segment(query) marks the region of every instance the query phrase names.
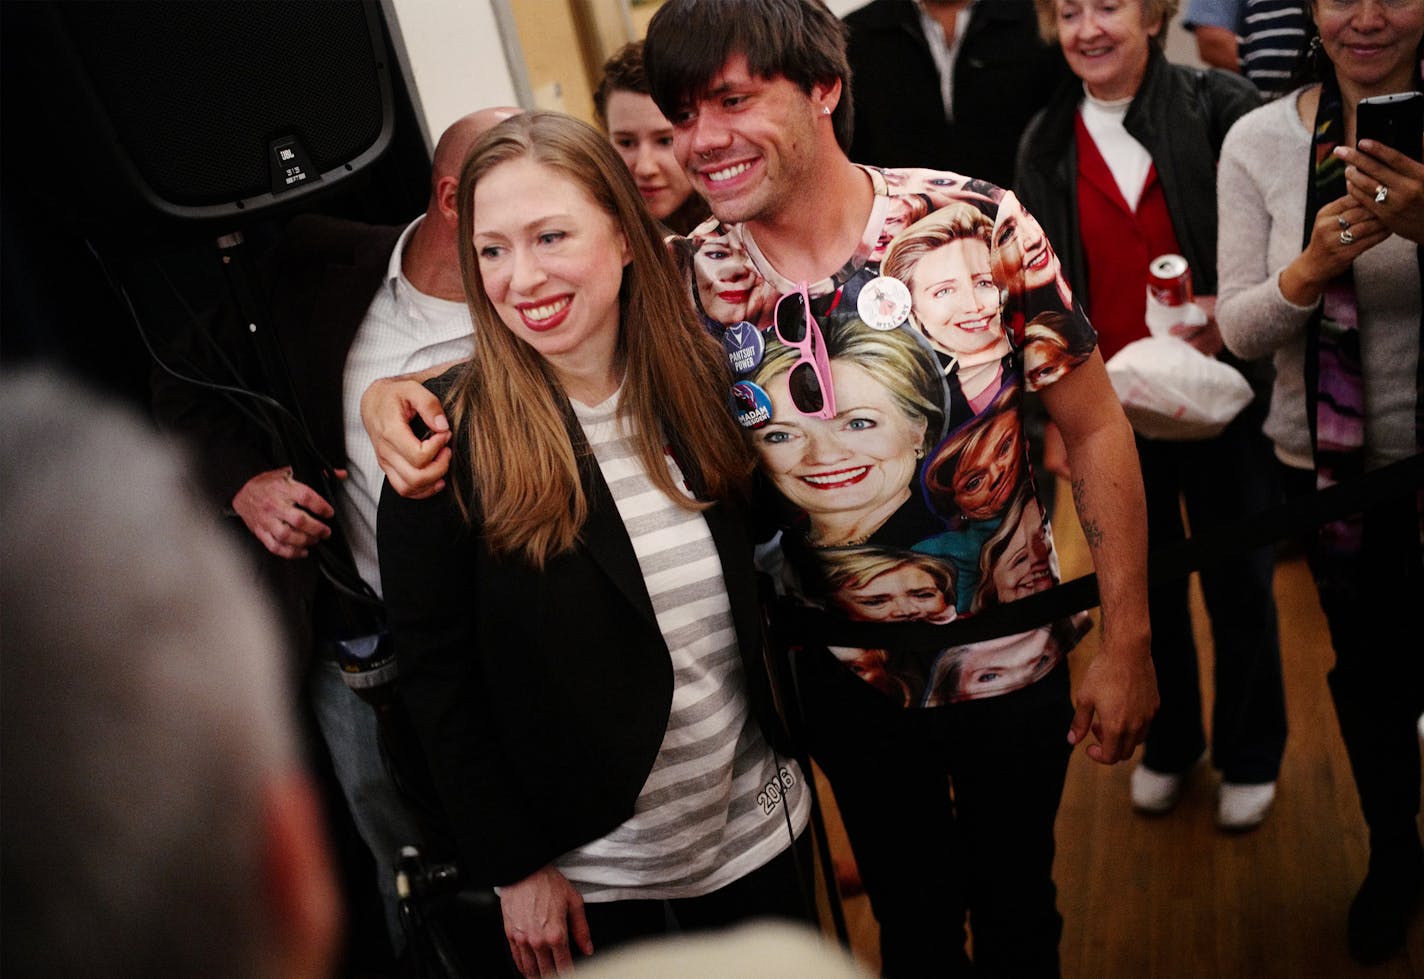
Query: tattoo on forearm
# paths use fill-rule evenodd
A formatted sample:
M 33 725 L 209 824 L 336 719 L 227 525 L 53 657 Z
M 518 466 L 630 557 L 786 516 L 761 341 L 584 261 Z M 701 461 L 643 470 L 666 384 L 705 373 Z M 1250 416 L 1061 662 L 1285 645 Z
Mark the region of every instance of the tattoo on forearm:
M 1090 548 L 1094 550 L 1102 543 L 1103 537 L 1103 533 L 1094 520 L 1087 520 L 1080 523 L 1086 540 Z
M 1076 479 L 1071 482 L 1071 489 L 1083 534 L 1090 549 L 1096 549 L 1103 541 L 1103 532 L 1094 519 L 1089 516 L 1086 511 L 1086 499 L 1087 493 L 1086 482 L 1082 479 Z

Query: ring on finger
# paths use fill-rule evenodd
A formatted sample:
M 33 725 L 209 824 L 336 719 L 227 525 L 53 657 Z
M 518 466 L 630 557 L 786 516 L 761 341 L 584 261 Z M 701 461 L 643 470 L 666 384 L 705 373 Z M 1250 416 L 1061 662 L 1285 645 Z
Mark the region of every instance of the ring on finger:
M 1355 239 L 1353 234 L 1350 230 L 1346 229 L 1340 232 L 1339 237 L 1339 242 L 1343 245 L 1349 245 L 1353 243 Z
M 1337 216 L 1337 222 L 1342 231 L 1350 229 L 1351 222 L 1347 219 L 1342 215 Z
M 1385 185 L 1379 184 L 1376 188 L 1374 196 L 1375 203 L 1383 204 L 1387 201 L 1389 190 Z

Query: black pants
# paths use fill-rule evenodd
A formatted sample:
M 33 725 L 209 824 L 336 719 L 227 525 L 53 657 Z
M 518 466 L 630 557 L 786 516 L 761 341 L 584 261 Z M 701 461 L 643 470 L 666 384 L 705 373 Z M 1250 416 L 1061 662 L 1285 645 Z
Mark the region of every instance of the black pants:
M 1066 737 L 1072 714 L 1066 663 L 1032 687 L 996 697 L 924 709 L 896 707 L 822 650 L 801 652 L 795 665 L 810 752 L 829 779 L 880 929 L 883 972 L 890 976 L 1057 977 L 1061 923 L 1052 876 L 1055 820 L 1070 753 Z M 974 966 L 964 948 L 966 915 L 974 933 Z
M 1309 534 L 1302 540 L 1328 624 L 1337 662 L 1327 678 L 1373 848 L 1417 846 L 1416 820 L 1420 806 L 1421 776 L 1417 722 L 1424 709 L 1424 660 L 1416 617 L 1424 606 L 1424 577 L 1415 504 L 1410 498 L 1376 506 L 1365 514 L 1362 550 L 1351 558 L 1322 554 L 1317 535 Z M 1315 491 L 1314 473 L 1287 468 L 1282 481 L 1289 495 L 1304 495 Z
M 802 832 L 796 843 L 756 870 L 705 896 L 668 900 L 631 900 L 585 904 L 585 912 L 596 954 L 632 940 L 666 934 L 714 930 L 757 919 L 772 918 L 791 920 L 813 925 L 816 919 L 812 883 L 811 832 Z
M 1213 639 L 1215 695 L 1211 728 L 1212 763 L 1229 783 L 1258 783 L 1276 781 L 1288 732 L 1276 609 L 1273 592 L 1274 550 L 1264 545 L 1201 569 L 1200 578 Z M 1156 550 L 1185 538 L 1182 502 L 1195 535 L 1267 510 L 1275 501 L 1276 488 L 1269 445 L 1259 431 L 1260 419 L 1248 409 L 1215 438 L 1198 441 L 1137 440 L 1147 503 L 1149 549 Z M 1206 748 L 1197 651 L 1193 636 L 1186 578 L 1149 582 L 1149 613 L 1152 631 L 1152 652 L 1161 702 L 1145 744 L 1143 763 L 1158 772 L 1184 772 Z

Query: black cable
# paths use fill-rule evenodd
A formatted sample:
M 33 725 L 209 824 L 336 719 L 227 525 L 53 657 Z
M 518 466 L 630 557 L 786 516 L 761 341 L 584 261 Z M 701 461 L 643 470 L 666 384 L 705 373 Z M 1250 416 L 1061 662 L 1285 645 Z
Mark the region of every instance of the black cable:
M 797 761 L 803 767 L 812 801 L 811 817 L 817 854 L 821 862 L 833 924 L 839 941 L 846 948 L 850 948 L 849 934 L 840 895 L 818 790 L 815 785 L 814 772 L 809 752 L 803 751 Z M 799 648 L 788 645 L 787 652 L 792 692 L 792 700 L 797 716 L 798 727 L 804 730 L 800 681 L 796 658 Z
M 147 352 L 158 367 L 177 380 L 223 394 L 234 409 L 275 440 L 279 435 L 272 422 L 247 406 L 249 402 L 255 402 L 289 421 L 291 430 L 301 439 L 300 448 L 310 453 L 320 468 L 321 487 L 327 499 L 335 498 L 338 487 L 331 483 L 329 474 L 334 468 L 323 456 L 315 444 L 306 425 L 280 401 L 261 392 L 183 373 L 169 363 L 157 352 L 128 290 L 117 278 L 92 241 L 86 238 L 85 243 L 111 290 L 124 305 Z M 327 581 L 343 595 L 363 605 L 381 610 L 385 607 L 374 590 L 359 574 L 353 563 L 348 563 L 319 543 L 312 551 L 317 560 L 317 566 Z M 164 279 L 193 323 L 197 319 L 165 273 Z M 215 341 L 213 347 L 236 377 L 237 372 Z
M 767 742 L 773 757 L 777 782 L 780 788 L 784 820 L 787 828 L 792 862 L 803 906 L 814 918 L 818 918 L 814 892 L 814 871 L 808 875 L 802 861 L 790 812 L 791 800 L 787 786 L 781 780 L 781 772 L 786 771 L 790 775 L 789 769 L 784 766 L 780 754 Z M 811 808 L 807 817 L 823 829 L 823 825 L 818 818 L 817 805 L 813 774 L 809 766 L 804 767 L 798 762 L 798 768 L 802 768 L 802 778 Z M 828 894 L 833 907 L 832 916 L 837 923 L 838 933 L 848 948 L 848 936 L 841 934 L 841 928 L 844 923 L 838 897 L 832 889 L 834 885 L 833 876 L 828 876 Z M 815 834 L 817 827 L 811 826 L 809 830 Z

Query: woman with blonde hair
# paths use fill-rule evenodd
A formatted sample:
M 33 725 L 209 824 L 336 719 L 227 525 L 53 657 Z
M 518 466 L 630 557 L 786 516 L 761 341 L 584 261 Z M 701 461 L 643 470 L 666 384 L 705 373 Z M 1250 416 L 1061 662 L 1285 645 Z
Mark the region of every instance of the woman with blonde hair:
M 388 485 L 380 504 L 379 549 L 403 697 L 421 741 L 458 846 L 463 880 L 498 887 L 511 955 L 526 977 L 566 971 L 574 956 L 662 930 L 668 914 L 684 929 L 719 927 L 757 914 L 806 918 L 793 841 L 807 822 L 809 805 L 800 770 L 767 743 L 780 737 L 761 666 L 760 620 L 747 531 L 739 508 L 752 462 L 723 401 L 730 382 L 725 354 L 698 325 L 679 287 L 673 265 L 625 167 L 598 132 L 564 115 L 532 111 L 501 123 L 475 145 L 460 177 L 461 267 L 475 329 L 475 357 L 433 383 L 453 424 L 452 491 L 424 500 L 401 499 Z
M 928 351 L 904 328 L 890 331 L 870 330 L 858 318 L 828 319 L 820 327 L 838 401 L 837 416 L 826 420 L 802 414 L 792 403 L 787 377 L 800 356 L 795 348 L 781 343 L 770 347 L 748 379 L 767 392 L 773 409 L 770 422 L 749 434 L 769 481 L 809 520 L 807 542 L 816 547 L 852 546 L 869 542 L 910 543 L 919 537 L 899 534 L 894 526 L 881 530 L 911 497 L 920 462 L 941 434 L 943 390 Z
M 900 280 L 909 288 L 912 299 L 911 321 L 937 352 L 951 385 L 951 427 L 982 411 L 1000 389 L 1012 346 L 1003 326 L 1001 292 L 993 274 L 990 258 L 994 222 L 976 206 L 954 201 L 913 225 L 894 238 L 881 272 Z
M 851 619 L 861 621 L 923 621 L 943 625 L 955 619 L 955 577 L 952 565 L 919 553 L 877 548 L 860 547 L 831 550 L 822 554 L 821 570 L 826 597 Z

